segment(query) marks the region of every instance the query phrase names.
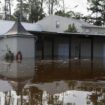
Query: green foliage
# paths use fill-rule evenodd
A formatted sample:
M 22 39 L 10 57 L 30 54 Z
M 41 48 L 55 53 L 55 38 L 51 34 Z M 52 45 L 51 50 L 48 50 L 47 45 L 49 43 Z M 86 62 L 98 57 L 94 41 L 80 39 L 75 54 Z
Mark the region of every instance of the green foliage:
M 13 13 L 14 20 L 18 20 L 16 19 L 19 18 L 20 14 L 20 10 L 16 10 L 18 11 L 15 11 L 14 15 Z M 21 18 L 22 18 L 22 21 L 27 22 L 28 21 L 27 18 L 27 16 L 26 18 L 23 14 Z
M 5 60 L 8 61 L 13 61 L 14 59 L 14 54 L 10 51 L 8 51 L 5 56 Z
M 78 31 L 77 30 L 74 23 L 69 25 L 67 30 L 64 32 L 70 32 L 74 33 Z
M 94 22 L 92 22 L 96 25 L 101 25 L 105 24 L 105 0 L 88 0 L 89 6 L 88 11 L 89 9 L 92 13 L 94 17 L 95 14 Z
M 35 22 L 43 18 L 44 16 L 45 18 L 45 14 L 43 10 L 43 5 L 42 1 L 44 0 L 22 0 L 22 4 L 20 2 L 20 0 L 18 0 L 18 2 L 14 15 L 16 17 L 20 17 L 21 13 L 21 6 L 22 6 L 22 17 L 21 15 L 22 21 L 33 22 Z
M 74 12 L 72 11 L 65 12 L 61 10 L 58 11 L 57 12 L 56 10 L 55 15 L 66 17 L 70 17 L 74 16 Z
M 30 9 L 29 20 L 31 22 L 35 22 L 43 18 L 44 16 L 45 18 L 45 13 L 43 11 L 42 5 L 40 1 L 38 0 L 29 0 Z

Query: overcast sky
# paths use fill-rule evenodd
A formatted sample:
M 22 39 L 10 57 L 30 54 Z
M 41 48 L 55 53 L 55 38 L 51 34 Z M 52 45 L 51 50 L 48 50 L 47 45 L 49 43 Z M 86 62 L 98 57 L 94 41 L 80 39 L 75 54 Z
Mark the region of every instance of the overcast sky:
M 85 15 L 88 15 L 89 13 L 87 10 L 87 5 L 88 7 L 87 2 L 87 0 L 65 0 L 65 4 L 66 10 L 72 10 L 76 12 L 79 12 Z M 16 3 L 17 0 L 12 0 L 15 2 L 12 4 Z M 12 12 L 13 12 L 13 11 L 12 10 Z
M 87 8 L 88 4 L 87 6 L 87 0 L 65 0 L 65 4 L 67 9 L 70 9 L 74 11 L 79 12 L 85 15 L 89 14 L 88 10 L 87 12 Z M 75 7 L 76 5 L 76 9 Z

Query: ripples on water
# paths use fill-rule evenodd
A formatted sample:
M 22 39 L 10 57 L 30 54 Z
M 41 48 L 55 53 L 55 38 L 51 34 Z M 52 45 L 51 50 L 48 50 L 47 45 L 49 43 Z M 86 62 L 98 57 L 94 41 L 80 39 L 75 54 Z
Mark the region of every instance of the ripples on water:
M 48 60 L 35 61 L 32 59 L 27 59 L 20 62 L 15 62 L 17 61 L 11 62 L 0 61 L 0 105 L 105 105 L 105 64 L 104 60 L 95 59 L 94 61 L 91 61 L 87 59 L 81 60 L 52 60 L 54 61 Z

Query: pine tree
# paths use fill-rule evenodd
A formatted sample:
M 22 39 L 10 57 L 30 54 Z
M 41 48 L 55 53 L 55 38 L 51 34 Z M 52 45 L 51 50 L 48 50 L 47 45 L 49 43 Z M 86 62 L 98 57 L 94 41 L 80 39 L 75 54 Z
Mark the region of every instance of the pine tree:
M 92 13 L 95 18 L 94 17 L 95 21 L 94 24 L 97 25 L 101 25 L 105 24 L 105 0 L 88 0 L 90 8 L 89 6 L 88 10 L 92 11 Z

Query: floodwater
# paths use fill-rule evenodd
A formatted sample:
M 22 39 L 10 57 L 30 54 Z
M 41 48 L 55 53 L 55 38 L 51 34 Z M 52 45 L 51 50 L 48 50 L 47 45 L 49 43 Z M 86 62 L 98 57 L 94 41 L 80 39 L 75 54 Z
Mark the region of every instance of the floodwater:
M 88 59 L 84 59 L 80 60 L 76 59 L 66 60 L 47 60 L 35 61 L 31 59 L 26 59 L 26 60 L 15 62 L 17 61 L 11 62 L 1 61 L 0 64 L 0 105 L 105 105 L 105 61 L 101 59 L 96 59 L 92 61 Z

